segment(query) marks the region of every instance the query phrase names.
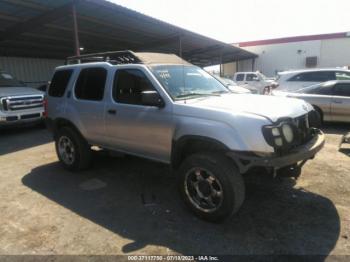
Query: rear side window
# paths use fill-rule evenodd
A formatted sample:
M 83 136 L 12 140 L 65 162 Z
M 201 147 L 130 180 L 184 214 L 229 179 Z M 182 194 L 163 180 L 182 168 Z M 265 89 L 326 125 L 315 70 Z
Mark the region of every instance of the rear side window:
M 339 84 L 335 85 L 334 91 L 334 95 L 337 96 L 343 96 L 350 97 L 350 84 Z
M 320 71 L 316 72 L 307 72 L 298 74 L 290 78 L 288 81 L 292 81 L 311 82 L 324 82 L 332 80 L 335 80 L 335 72 L 329 71 Z
M 348 73 L 349 72 L 344 72 L 338 71 L 340 72 L 336 72 L 336 80 L 350 80 L 350 72 Z
M 141 93 L 144 91 L 154 91 L 155 89 L 150 81 L 143 72 L 137 69 L 121 69 L 116 72 L 114 80 L 113 97 L 115 101 L 121 103 L 138 105 L 142 105 L 142 98 Z
M 56 97 L 62 97 L 64 94 L 73 71 L 74 70 L 70 69 L 68 70 L 62 70 L 56 71 L 52 79 L 48 92 L 49 96 Z
M 236 77 L 236 81 L 244 81 L 244 74 L 237 74 Z
M 86 68 L 81 70 L 75 86 L 75 95 L 77 99 L 97 101 L 101 101 L 103 98 L 106 80 L 107 70 L 103 68 Z

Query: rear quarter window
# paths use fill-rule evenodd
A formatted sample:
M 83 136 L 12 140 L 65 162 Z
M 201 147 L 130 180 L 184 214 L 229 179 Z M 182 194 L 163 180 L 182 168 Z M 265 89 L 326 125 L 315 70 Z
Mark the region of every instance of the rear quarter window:
M 56 97 L 62 97 L 64 94 L 70 79 L 73 72 L 72 68 L 68 70 L 60 70 L 55 72 L 50 85 L 48 92 L 49 96 Z

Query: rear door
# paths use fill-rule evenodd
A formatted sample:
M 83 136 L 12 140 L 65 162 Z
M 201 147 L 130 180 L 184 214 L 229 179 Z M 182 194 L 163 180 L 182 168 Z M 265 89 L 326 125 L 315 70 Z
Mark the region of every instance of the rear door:
M 333 95 L 331 104 L 331 108 L 332 120 L 335 121 L 346 122 L 350 122 L 350 83 L 340 83 L 335 85 L 333 91 Z
M 89 142 L 99 145 L 104 141 L 105 130 L 104 115 L 104 96 L 107 83 L 108 68 L 101 66 L 89 66 L 81 69 L 78 76 L 72 92 L 67 95 L 71 100 L 67 105 L 67 114 L 78 127 L 80 131 Z

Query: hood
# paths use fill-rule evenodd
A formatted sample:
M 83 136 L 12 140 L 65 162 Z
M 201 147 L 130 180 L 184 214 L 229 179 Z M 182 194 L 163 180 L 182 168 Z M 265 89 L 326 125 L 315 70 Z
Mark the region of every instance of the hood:
M 248 89 L 240 86 L 235 86 L 231 85 L 227 87 L 234 93 L 243 94 L 246 93 L 244 94 L 249 94 L 252 92 Z
M 40 91 L 33 88 L 27 87 L 0 87 L 0 97 L 8 96 L 25 95 L 40 95 L 44 93 Z
M 274 122 L 283 117 L 289 117 L 294 118 L 305 114 L 312 109 L 312 106 L 302 100 L 291 98 L 277 97 L 264 95 L 240 94 L 229 94 L 227 95 L 223 95 L 219 97 L 212 97 L 205 99 L 197 99 L 190 103 L 192 106 L 208 108 L 209 109 L 218 109 L 236 113 L 245 113 L 252 114 L 264 117 Z

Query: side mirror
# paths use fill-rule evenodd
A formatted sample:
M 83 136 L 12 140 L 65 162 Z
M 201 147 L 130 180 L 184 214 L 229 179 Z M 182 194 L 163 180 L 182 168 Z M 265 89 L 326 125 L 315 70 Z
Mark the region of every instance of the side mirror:
M 165 105 L 164 101 L 163 100 L 160 95 L 159 95 L 157 91 L 143 91 L 141 94 L 142 104 L 145 105 L 150 106 L 154 106 L 159 108 L 163 108 Z
M 257 81 L 257 82 L 261 80 L 257 77 L 256 77 L 252 79 L 254 80 L 252 81 Z

